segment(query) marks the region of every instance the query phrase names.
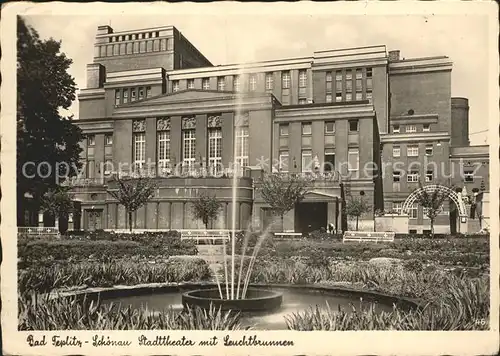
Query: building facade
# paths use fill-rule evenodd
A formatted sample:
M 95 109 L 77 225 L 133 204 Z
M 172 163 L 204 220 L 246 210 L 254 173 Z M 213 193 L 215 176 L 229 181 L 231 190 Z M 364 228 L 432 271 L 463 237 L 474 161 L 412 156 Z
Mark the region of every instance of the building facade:
M 87 65 L 87 87 L 80 91 L 78 124 L 85 134 L 81 158 L 85 168 L 81 176 L 69 181 L 81 206 L 78 224 L 85 229 L 125 229 L 127 225 L 125 210 L 106 192 L 115 188 L 111 175 L 116 172 L 123 174 L 149 174 L 157 181 L 158 187 L 154 198 L 134 214 L 135 227 L 141 229 L 185 229 L 203 227 L 192 217 L 191 204 L 200 192 L 214 194 L 223 204 L 223 210 L 213 228 L 229 228 L 234 209 L 237 229 L 244 229 L 251 222 L 262 228 L 271 222 L 270 210 L 258 192 L 259 181 L 267 171 L 314 176 L 313 189 L 300 204 L 285 217 L 283 229 L 287 231 L 311 231 L 332 223 L 340 229 L 342 195 L 364 198 L 374 210 L 363 217 L 364 228 L 373 228 L 373 213 L 377 210 L 397 210 L 419 181 L 425 184 L 437 183 L 488 190 L 488 146 L 468 147 L 468 99 L 451 97 L 452 61 L 446 57 L 401 59 L 399 51 L 387 51 L 385 45 L 316 52 L 310 57 L 277 60 L 253 63 L 214 66 L 173 26 L 115 33 L 110 26 L 100 26 L 97 31 L 93 63 Z M 423 212 L 417 207 L 410 212 L 410 229 L 421 232 L 427 228 Z M 483 179 L 465 167 L 456 168 L 453 162 L 464 162 L 481 164 Z M 453 229 L 450 219 L 451 206 L 446 206 L 437 224 Z M 232 202 L 234 174 L 237 178 L 236 201 Z

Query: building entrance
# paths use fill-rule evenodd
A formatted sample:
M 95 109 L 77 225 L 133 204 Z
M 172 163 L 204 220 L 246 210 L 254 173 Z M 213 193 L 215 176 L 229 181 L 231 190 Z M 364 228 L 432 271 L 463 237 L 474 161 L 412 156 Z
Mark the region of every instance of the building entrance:
M 317 202 L 311 203 L 300 203 L 296 205 L 295 212 L 295 232 L 309 233 L 313 231 L 318 230 L 323 227 L 325 229 L 327 225 L 328 205 L 326 202 Z

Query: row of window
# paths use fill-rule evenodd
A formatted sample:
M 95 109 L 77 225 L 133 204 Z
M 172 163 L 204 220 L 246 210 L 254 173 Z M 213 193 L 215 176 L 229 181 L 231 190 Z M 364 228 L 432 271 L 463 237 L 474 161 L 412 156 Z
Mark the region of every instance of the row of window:
M 282 89 L 289 89 L 291 85 L 291 76 L 289 71 L 283 71 L 281 74 Z M 274 89 L 274 73 L 265 73 L 265 89 L 269 91 Z M 257 91 L 257 74 L 250 74 L 248 77 L 248 91 Z M 229 90 L 236 91 L 242 91 L 242 79 L 240 75 L 233 75 L 233 87 Z M 307 88 L 307 70 L 299 70 L 299 88 Z M 226 80 L 225 76 L 217 77 L 217 90 L 222 91 L 226 91 Z M 216 89 L 210 87 L 210 78 L 202 78 L 202 89 L 205 90 Z M 179 81 L 175 79 L 172 83 L 172 91 L 175 92 L 180 90 Z M 187 79 L 187 89 L 195 89 L 195 79 Z
M 134 34 L 121 35 L 117 36 L 113 36 L 109 37 L 109 42 L 116 42 L 134 40 L 143 39 L 154 38 L 159 37 L 159 31 L 155 31 L 153 32 L 149 32 Z
M 108 146 L 112 145 L 113 143 L 113 135 L 111 134 L 106 134 L 105 137 L 105 145 Z M 95 135 L 87 135 L 87 145 L 90 146 L 95 146 Z
M 182 130 L 182 144 L 180 161 L 187 167 L 194 167 L 195 163 L 201 161 L 203 157 L 196 157 L 196 133 L 195 129 Z M 208 164 L 212 167 L 221 168 L 222 160 L 222 130 L 219 128 L 210 128 L 208 131 Z M 244 168 L 249 165 L 249 136 L 248 127 L 237 127 L 235 133 L 236 157 L 236 163 Z M 169 168 L 171 161 L 170 131 L 160 131 L 157 135 L 157 165 L 160 170 Z M 145 133 L 134 133 L 133 140 L 133 155 L 134 165 L 137 170 L 143 168 L 146 162 L 145 139 Z
M 360 68 L 356 69 L 352 69 L 344 71 L 335 71 L 335 85 L 333 88 L 333 72 L 326 72 L 326 102 L 333 102 L 333 93 L 335 93 L 335 101 L 340 102 L 344 101 L 343 99 L 344 83 L 345 85 L 345 101 L 352 101 L 354 97 L 357 100 L 363 100 L 363 88 L 365 92 L 365 99 L 371 101 L 372 99 L 373 82 L 372 75 L 372 69 L 367 67 L 365 72 Z M 354 88 L 352 87 L 354 82 Z
M 312 172 L 317 170 L 321 170 L 321 165 L 318 157 L 317 161 L 313 155 L 312 150 L 306 149 L 301 151 L 301 168 L 302 172 Z M 334 148 L 326 148 L 324 152 L 323 169 L 324 172 L 333 172 L 335 169 L 335 152 Z M 350 148 L 348 151 L 348 171 L 357 171 L 359 168 L 359 149 L 355 148 Z M 289 151 L 283 149 L 279 154 L 279 170 L 282 172 L 288 172 L 290 167 L 289 156 Z M 294 168 L 297 168 L 297 164 L 294 157 L 292 164 Z
M 109 44 L 105 44 L 100 46 L 96 46 L 95 52 L 96 51 L 95 55 L 101 57 L 106 57 L 126 55 L 144 53 L 164 51 L 171 51 L 173 48 L 173 43 L 172 39 L 168 38 L 162 38 L 160 39 L 154 39 L 144 40 L 133 42 L 128 42 Z
M 415 125 L 407 125 L 406 124 L 404 133 L 416 133 L 417 131 L 417 126 Z M 393 125 L 393 133 L 401 133 L 402 125 Z M 423 132 L 430 132 L 430 124 L 423 124 Z
M 406 153 L 407 157 L 418 157 L 419 155 L 419 145 L 407 145 Z M 392 156 L 395 157 L 400 157 L 401 155 L 401 148 L 398 144 L 393 146 L 393 151 Z M 425 155 L 428 156 L 432 156 L 433 154 L 433 145 L 432 143 L 430 144 L 426 144 L 425 147 Z
M 129 88 L 115 89 L 115 105 L 125 104 L 129 102 L 133 102 L 137 100 L 142 100 L 142 99 L 151 97 L 152 95 L 151 86 L 145 87 Z
M 335 121 L 324 122 L 324 134 L 335 134 Z M 348 121 L 349 132 L 353 133 L 359 131 L 359 122 L 356 118 Z M 281 137 L 285 137 L 289 135 L 289 123 L 280 124 L 279 129 L 279 133 Z M 302 123 L 302 135 L 312 135 L 312 123 Z
M 407 182 L 410 183 L 418 183 L 420 178 L 420 174 L 419 171 L 412 171 L 414 170 L 407 172 Z M 400 171 L 393 171 L 393 182 L 396 183 L 400 183 L 401 181 L 402 172 Z M 434 178 L 434 172 L 431 170 L 427 170 L 425 176 L 425 182 L 432 182 Z

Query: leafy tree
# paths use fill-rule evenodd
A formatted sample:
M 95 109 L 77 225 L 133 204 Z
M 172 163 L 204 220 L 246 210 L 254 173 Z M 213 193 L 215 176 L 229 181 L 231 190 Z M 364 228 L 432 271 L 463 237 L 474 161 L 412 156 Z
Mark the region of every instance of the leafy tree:
M 429 218 L 431 227 L 431 236 L 434 236 L 434 223 L 436 218 L 438 214 L 442 211 L 444 202 L 449 198 L 449 195 L 447 187 L 443 185 L 437 185 L 435 189 L 431 192 L 428 192 L 423 189 L 421 182 L 419 182 L 419 188 L 417 191 L 417 203 L 424 208 L 424 214 Z
M 222 207 L 222 203 L 217 200 L 216 196 L 210 196 L 206 194 L 200 194 L 197 198 L 193 203 L 193 213 L 196 219 L 201 219 L 207 230 L 210 222 L 216 220 Z
M 270 205 L 271 209 L 275 215 L 280 217 L 282 229 L 284 215 L 295 207 L 295 205 L 303 200 L 305 196 L 310 190 L 312 186 L 312 180 L 301 175 L 281 173 L 268 173 L 261 182 L 260 192 L 265 202 Z
M 359 223 L 359 218 L 366 213 L 370 212 L 372 208 L 365 199 L 359 198 L 351 197 L 347 202 L 345 209 L 346 215 L 352 218 L 356 218 L 356 231 L 358 231 Z
M 70 213 L 74 212 L 74 205 L 73 201 L 74 195 L 69 192 L 69 188 L 61 187 L 56 187 L 47 191 L 41 199 L 40 203 L 40 207 L 42 211 L 48 213 L 49 216 L 55 219 L 57 219 L 61 217 L 67 219 Z
M 146 177 L 130 178 L 131 177 L 122 178 L 117 175 L 115 178 L 118 186 L 118 190 L 108 190 L 108 193 L 122 205 L 124 206 L 128 217 L 129 229 L 131 233 L 133 228 L 132 219 L 133 213 L 148 202 L 153 197 L 155 193 L 156 186 L 151 178 Z
M 74 78 L 69 75 L 67 71 L 73 61 L 60 52 L 61 42 L 53 39 L 41 40 L 37 32 L 32 28 L 26 25 L 22 18 L 18 16 L 17 25 L 17 179 L 18 223 L 22 225 L 24 218 L 24 208 L 23 203 L 26 193 L 30 194 L 38 205 L 47 190 L 53 189 L 67 177 L 76 175 L 81 167 L 79 156 L 81 150 L 79 143 L 82 138 L 81 130 L 72 123 L 72 117 L 62 117 L 59 109 L 68 109 L 74 100 L 76 88 Z

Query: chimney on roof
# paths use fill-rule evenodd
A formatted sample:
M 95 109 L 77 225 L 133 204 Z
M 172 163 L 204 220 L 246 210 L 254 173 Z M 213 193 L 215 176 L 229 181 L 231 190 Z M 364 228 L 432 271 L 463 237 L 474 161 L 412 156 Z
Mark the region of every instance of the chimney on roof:
M 101 35 L 114 33 L 113 32 L 113 28 L 107 25 L 101 25 L 103 26 L 98 26 L 97 31 L 97 35 Z
M 400 50 L 391 50 L 393 51 L 389 51 L 389 61 L 396 61 L 400 60 Z

